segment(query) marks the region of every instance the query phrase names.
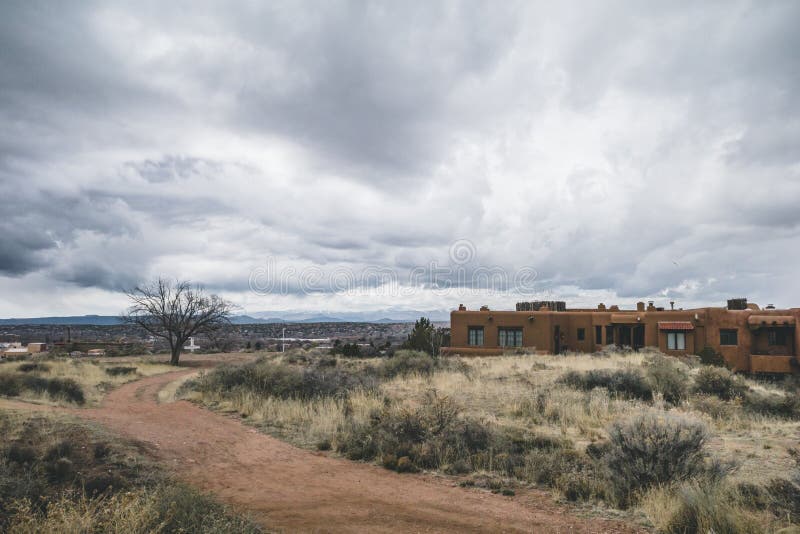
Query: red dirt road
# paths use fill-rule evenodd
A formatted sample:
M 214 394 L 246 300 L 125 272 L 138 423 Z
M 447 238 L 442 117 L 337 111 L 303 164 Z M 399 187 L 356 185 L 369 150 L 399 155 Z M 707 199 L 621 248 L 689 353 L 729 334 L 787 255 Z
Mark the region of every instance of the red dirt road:
M 162 404 L 156 402 L 158 391 L 188 371 L 150 377 L 124 385 L 107 396 L 100 408 L 71 411 L 77 415 L 95 420 L 120 433 L 152 446 L 156 457 L 171 467 L 179 478 L 202 490 L 213 492 L 220 500 L 248 513 L 270 530 L 302 532 L 635 532 L 635 527 L 619 522 L 575 517 L 564 507 L 555 504 L 546 492 L 526 491 L 510 498 L 479 490 L 454 487 L 450 481 L 422 475 L 402 475 L 374 466 L 325 456 L 297 448 L 247 427 L 234 419 L 211 412 L 184 401 Z

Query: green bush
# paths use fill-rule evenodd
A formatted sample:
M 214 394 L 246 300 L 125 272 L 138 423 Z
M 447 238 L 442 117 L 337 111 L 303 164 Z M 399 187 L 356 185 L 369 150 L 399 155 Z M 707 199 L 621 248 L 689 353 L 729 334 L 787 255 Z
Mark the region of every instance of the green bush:
M 85 404 L 85 396 L 81 385 L 72 379 L 53 378 L 49 380 L 47 387 L 47 391 L 50 396 L 54 398 L 63 398 L 71 402 L 79 404 Z
M 425 352 L 408 350 L 399 350 L 391 357 L 383 361 L 377 372 L 384 378 L 392 378 L 396 376 L 407 376 L 412 374 L 429 375 L 433 373 L 437 365 L 435 359 Z
M 573 371 L 566 372 L 557 381 L 572 388 L 588 391 L 597 388 L 605 388 L 611 393 L 623 398 L 651 401 L 653 397 L 653 391 L 652 387 L 644 375 L 638 369 L 621 369 L 617 370 L 602 369 L 583 372 Z
M 111 376 L 121 376 L 133 374 L 137 372 L 137 367 L 121 366 L 115 366 L 113 367 L 109 367 L 105 369 L 106 373 Z
M 68 401 L 83 405 L 85 401 L 84 393 L 81 385 L 72 379 L 56 378 L 51 379 L 24 374 L 0 374 L 0 394 L 11 396 L 19 396 L 26 390 L 41 394 L 47 394 L 52 398 L 57 399 L 62 398 Z
M 19 375 L 9 374 L 0 374 L 0 394 L 11 397 L 20 396 L 22 389 L 22 384 Z
M 450 398 L 440 396 L 431 390 L 420 407 L 413 410 L 388 406 L 372 413 L 369 421 L 365 423 L 350 421 L 340 428 L 335 439 L 336 449 L 351 460 L 379 460 L 384 467 L 401 472 L 411 472 L 422 469 L 441 469 L 450 474 L 463 474 L 475 471 L 487 471 L 551 486 L 561 490 L 570 500 L 602 495 L 602 474 L 591 459 L 575 450 L 572 442 L 564 438 L 541 435 L 517 429 L 499 428 L 481 421 L 463 417 L 460 409 Z
M 740 502 L 732 492 L 718 484 L 706 484 L 693 483 L 682 486 L 678 491 L 679 506 L 663 530 L 671 534 L 702 533 L 754 534 L 763 532 L 763 527 L 757 519 L 743 509 Z
M 710 436 L 702 423 L 671 415 L 644 414 L 628 420 L 613 423 L 608 430 L 610 441 L 609 450 L 603 457 L 619 505 L 626 506 L 637 499 L 639 493 L 653 487 L 710 473 L 705 446 Z
M 43 363 L 33 362 L 20 364 L 17 370 L 20 372 L 26 373 L 29 372 L 50 372 L 50 366 Z
M 351 459 L 371 460 L 382 457 L 383 464 L 389 468 L 400 469 L 400 460 L 406 458 L 416 469 L 445 467 L 462 462 L 470 466 L 470 470 L 480 467 L 488 468 L 490 448 L 496 444 L 493 430 L 482 422 L 461 417 L 459 408 L 450 398 L 438 396 L 435 392 L 429 392 L 425 402 L 417 410 L 399 409 L 388 406 L 373 412 L 368 423 L 348 423 L 336 433 L 336 449 Z
M 706 346 L 696 354 L 700 357 L 701 364 L 724 367 L 726 363 L 723 356 L 719 353 L 716 352 L 711 346 Z
M 681 363 L 675 358 L 657 354 L 647 359 L 645 363 L 645 371 L 648 379 L 654 391 L 661 394 L 664 400 L 670 404 L 677 405 L 684 401 L 687 398 L 689 377 L 685 365 Z
M 242 389 L 251 391 L 260 395 L 282 398 L 292 398 L 307 399 L 342 395 L 355 388 L 371 389 L 375 387 L 376 381 L 373 377 L 365 373 L 359 373 L 327 366 L 315 366 L 304 368 L 285 364 L 266 361 L 260 361 L 255 363 L 239 366 L 221 366 L 196 382 L 196 387 L 202 391 L 213 391 L 223 394 Z
M 770 497 L 770 504 L 768 509 L 778 517 L 787 518 L 794 523 L 800 523 L 800 485 L 789 480 L 783 479 L 773 479 L 767 484 L 766 489 Z
M 191 487 L 181 484 L 163 484 L 155 490 L 158 514 L 153 527 L 161 526 L 163 532 L 225 533 L 229 532 L 246 533 L 254 533 L 261 532 L 260 528 L 246 518 L 235 516 L 225 507 L 209 496 L 200 493 Z
M 695 377 L 694 390 L 696 393 L 715 396 L 723 400 L 730 400 L 742 397 L 748 389 L 735 375 L 725 368 L 717 367 L 705 367 L 699 370 Z
M 755 391 L 751 391 L 744 396 L 743 403 L 743 407 L 748 411 L 762 415 L 773 416 L 787 419 L 796 420 L 800 419 L 800 394 L 788 394 L 763 393 Z

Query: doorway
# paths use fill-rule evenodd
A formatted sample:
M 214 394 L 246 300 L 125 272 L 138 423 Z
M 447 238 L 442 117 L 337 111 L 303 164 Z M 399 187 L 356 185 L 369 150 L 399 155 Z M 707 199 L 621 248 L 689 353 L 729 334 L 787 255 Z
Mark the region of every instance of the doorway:
M 632 346 L 632 327 L 627 325 L 620 325 L 618 328 L 617 345 L 622 346 Z
M 554 354 L 560 354 L 561 350 L 561 339 L 560 326 L 556 325 L 554 328 Z
M 635 351 L 645 346 L 645 328 L 643 324 L 638 324 L 633 327 L 633 342 L 632 347 Z

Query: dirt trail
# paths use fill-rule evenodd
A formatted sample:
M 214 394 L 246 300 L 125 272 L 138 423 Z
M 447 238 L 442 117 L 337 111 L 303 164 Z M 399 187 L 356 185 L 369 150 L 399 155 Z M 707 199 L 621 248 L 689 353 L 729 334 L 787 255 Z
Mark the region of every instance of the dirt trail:
M 99 408 L 71 411 L 77 415 L 98 421 L 118 432 L 152 446 L 157 457 L 173 468 L 178 477 L 200 489 L 213 492 L 219 499 L 249 513 L 268 528 L 296 532 L 631 532 L 635 528 L 620 522 L 572 517 L 566 508 L 556 505 L 545 492 L 527 491 L 510 498 L 478 490 L 455 487 L 449 481 L 422 475 L 401 475 L 375 466 L 329 457 L 297 448 L 249 428 L 234 419 L 210 412 L 185 401 L 157 404 L 158 391 L 190 370 L 147 378 L 123 386 L 109 394 Z

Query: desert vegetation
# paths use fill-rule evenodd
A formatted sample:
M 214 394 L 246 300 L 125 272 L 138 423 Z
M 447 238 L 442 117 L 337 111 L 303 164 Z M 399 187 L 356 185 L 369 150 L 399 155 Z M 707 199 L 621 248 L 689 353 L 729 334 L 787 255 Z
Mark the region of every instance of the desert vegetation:
M 391 358 L 365 359 L 338 357 L 316 351 L 298 351 L 268 355 L 244 366 L 219 368 L 184 384 L 181 394 L 216 409 L 231 412 L 266 432 L 303 447 L 329 451 L 353 460 L 372 462 L 399 472 L 431 471 L 455 477 L 460 484 L 511 495 L 525 487 L 547 488 L 561 499 L 592 510 L 615 510 L 664 532 L 757 532 L 797 524 L 800 492 L 796 445 L 800 428 L 799 394 L 796 383 L 750 380 L 692 358 L 680 360 L 657 353 L 606 352 L 594 355 L 538 356 L 523 354 L 470 359 L 434 358 L 420 351 L 400 350 Z
M 27 533 L 52 532 L 108 532 L 143 533 L 166 532 L 260 532 L 248 519 L 236 515 L 212 499 L 167 477 L 137 449 L 136 444 L 118 439 L 96 426 L 57 415 L 26 415 L 0 411 L 0 432 L 5 437 L 0 450 L 0 532 Z
M 5 362 L 0 365 L 0 395 L 29 401 L 68 406 L 92 406 L 97 404 L 108 391 L 124 383 L 141 378 L 174 370 L 171 366 L 142 359 L 132 363 L 121 364 L 104 362 L 96 359 L 80 359 L 51 357 L 47 356 L 21 362 Z

